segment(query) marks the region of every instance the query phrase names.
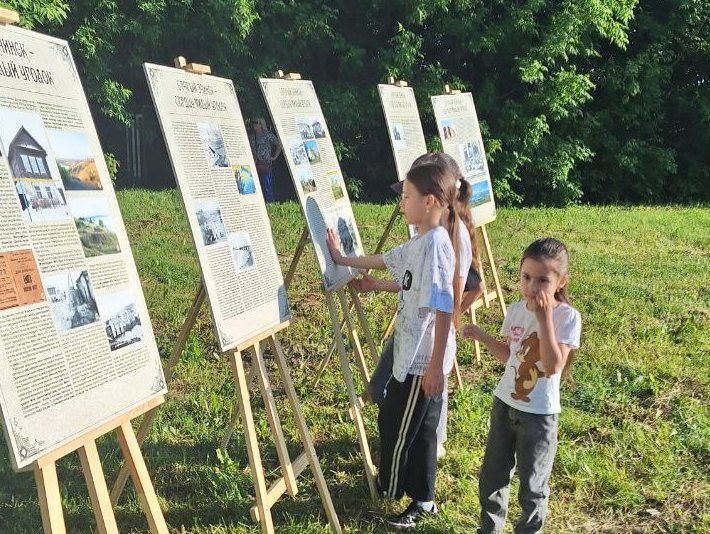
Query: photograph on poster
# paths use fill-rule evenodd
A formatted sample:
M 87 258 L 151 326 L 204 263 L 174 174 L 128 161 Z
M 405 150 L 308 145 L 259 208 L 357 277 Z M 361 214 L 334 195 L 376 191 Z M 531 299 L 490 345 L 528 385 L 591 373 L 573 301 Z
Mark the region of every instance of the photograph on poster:
M 218 125 L 211 123 L 197 123 L 198 130 L 209 165 L 213 168 L 220 168 L 229 167 L 229 162 L 225 145 L 221 130 Z
M 207 200 L 195 203 L 195 211 L 202 235 L 204 245 L 208 246 L 227 240 L 226 232 L 217 200 Z
M 391 124 L 391 136 L 393 144 L 396 149 L 401 149 L 406 147 L 406 140 L 403 125 L 398 123 Z
M 254 258 L 251 240 L 248 232 L 244 231 L 240 231 L 229 234 L 230 248 L 236 271 L 239 272 L 246 270 L 254 266 Z
M 314 164 L 321 162 L 321 157 L 319 149 L 316 140 L 310 140 L 303 143 L 304 147 L 309 163 Z
M 46 300 L 44 289 L 33 251 L 29 249 L 6 252 L 0 252 L 0 310 L 42 302 Z
M 311 121 L 312 128 L 314 136 L 317 139 L 326 137 L 325 129 L 321 121 L 314 117 Z
M 143 330 L 136 304 L 130 291 L 124 291 L 98 297 L 98 307 L 100 316 L 104 323 L 111 351 L 139 342 L 143 339 Z
M 55 324 L 58 330 L 62 332 L 96 322 L 99 318 L 97 304 L 87 270 L 81 271 L 70 271 L 49 275 L 44 278 L 44 283 L 50 303 Z
M 77 198 L 69 200 L 69 204 L 84 252 L 85 257 L 90 257 L 118 253 L 120 250 L 114 222 L 111 216 L 108 203 L 101 195 L 96 198 Z
M 479 173 L 484 172 L 484 157 L 479 145 L 476 141 L 470 141 L 459 145 L 465 174 Z
M 290 152 L 294 165 L 298 166 L 308 162 L 308 159 L 302 140 L 299 139 L 291 142 L 290 147 Z
M 484 180 L 479 182 L 472 184 L 472 194 L 470 202 L 470 207 L 476 207 L 484 204 L 492 200 L 491 195 L 490 186 L 488 180 Z
M 28 222 L 47 222 L 67 220 L 70 216 L 59 174 L 53 154 L 48 150 L 50 146 L 40 116 L 34 113 L 0 110 L 0 146 L 7 159 L 24 218 Z
M 239 193 L 243 195 L 247 195 L 256 193 L 256 188 L 254 174 L 250 166 L 248 165 L 239 165 L 234 168 L 235 179 L 236 181 Z
M 455 138 L 457 135 L 453 119 L 444 119 L 441 123 L 441 127 L 443 134 L 443 140 L 449 140 Z
M 333 172 L 330 176 L 331 189 L 335 200 L 339 200 L 345 197 L 345 187 L 341 175 L 337 172 Z
M 103 189 L 88 137 L 85 132 L 47 129 L 49 139 L 65 190 L 99 190 Z
M 309 118 L 296 118 L 296 126 L 302 140 L 307 140 L 314 139 L 314 134 L 313 127 Z
M 343 254 L 350 256 L 356 253 L 357 245 L 353 221 L 349 216 L 344 209 L 338 209 L 331 216 L 331 223 L 330 228 L 334 228 L 337 229 Z
M 285 286 L 281 285 L 278 290 L 277 298 L 278 302 L 280 320 L 286 320 L 290 315 L 289 305 Z
M 298 170 L 298 179 L 302 189 L 304 195 L 307 195 L 316 191 L 316 185 L 315 178 L 309 167 L 307 167 Z

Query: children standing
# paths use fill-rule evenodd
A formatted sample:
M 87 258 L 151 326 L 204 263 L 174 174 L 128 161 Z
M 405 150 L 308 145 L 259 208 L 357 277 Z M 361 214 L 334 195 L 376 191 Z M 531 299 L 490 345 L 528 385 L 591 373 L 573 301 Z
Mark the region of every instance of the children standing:
M 418 234 L 408 242 L 382 255 L 359 257 L 346 257 L 341 254 L 336 231 L 328 229 L 328 244 L 334 263 L 364 269 L 388 269 L 400 287 L 398 309 L 394 338 L 392 376 L 378 419 L 381 446 L 378 484 L 383 495 L 397 499 L 406 494 L 413 500 L 401 514 L 389 521 L 394 528 L 411 529 L 424 515 L 438 512 L 434 501 L 437 464 L 436 453 L 436 433 L 441 411 L 445 375 L 451 371 L 456 347 L 452 319 L 458 316 L 459 296 L 454 293 L 453 286 L 458 244 L 458 216 L 455 209 L 456 187 L 454 178 L 445 167 L 435 164 L 425 164 L 411 168 L 403 185 L 401 207 L 407 223 L 418 227 Z M 448 221 L 449 232 L 441 224 L 442 218 Z
M 566 291 L 568 280 L 568 251 L 562 243 L 552 238 L 544 238 L 534 242 L 524 251 L 520 266 L 520 288 L 523 299 L 509 307 L 500 333 L 508 339 L 504 343 L 487 334 L 474 324 L 464 327 L 464 335 L 484 343 L 495 357 L 506 364 L 506 369 L 495 391 L 490 419 L 490 428 L 479 478 L 479 498 L 481 506 L 480 533 L 502 532 L 507 514 L 510 482 L 514 469 L 518 468 L 520 483 L 518 497 L 521 508 L 521 516 L 515 527 L 516 534 L 541 531 L 546 516 L 549 493 L 549 479 L 557 447 L 558 416 L 561 410 L 559 388 L 561 375 L 571 362 L 570 352 L 579 347 L 581 331 L 581 315 L 569 303 Z
M 449 171 L 456 181 L 457 192 L 456 201 L 456 210 L 459 217 L 457 271 L 454 281 L 454 289 L 461 301 L 461 313 L 465 312 L 482 292 L 480 277 L 476 268 L 479 262 L 473 231 L 473 226 L 469 204 L 472 191 L 470 184 L 464 179 L 454 158 L 442 152 L 432 152 L 420 156 L 412 163 L 412 167 L 429 163 L 441 165 Z M 393 337 L 390 337 L 384 347 L 366 390 L 365 398 L 379 404 L 383 403 L 387 386 L 392 376 L 393 348 Z M 376 291 L 399 292 L 399 286 L 395 281 L 377 279 L 368 274 L 353 283 L 358 291 Z M 447 439 L 448 399 L 448 388 L 445 387 L 442 396 L 442 412 L 437 432 L 437 458 L 443 457 L 445 453 L 444 443 Z M 395 192 L 402 194 L 403 182 L 399 182 L 391 186 Z M 447 220 L 441 220 L 441 225 L 447 227 Z M 445 380 L 448 384 L 448 375 Z

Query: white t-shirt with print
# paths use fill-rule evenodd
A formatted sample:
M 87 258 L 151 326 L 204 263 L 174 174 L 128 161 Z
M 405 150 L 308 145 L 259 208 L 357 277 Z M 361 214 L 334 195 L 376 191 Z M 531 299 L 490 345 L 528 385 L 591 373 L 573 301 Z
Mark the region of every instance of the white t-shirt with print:
M 384 263 L 400 287 L 394 338 L 394 354 L 392 374 L 399 382 L 404 382 L 408 374 L 424 375 L 431 359 L 433 349 L 435 316 L 437 310 L 448 313 L 453 313 L 453 279 L 455 268 L 454 250 L 447 232 L 443 227 L 437 227 L 422 235 L 417 235 L 406 243 L 383 254 Z M 451 370 L 456 349 L 454 330 L 450 328 L 446 345 L 443 371 L 447 375 Z
M 560 396 L 560 372 L 550 376 L 545 376 L 540 356 L 538 332 L 539 324 L 534 313 L 528 310 L 525 301 L 519 301 L 509 307 L 500 333 L 510 339 L 510 354 L 505 371 L 495 391 L 495 396 L 512 407 L 525 412 L 537 414 L 556 414 L 561 411 Z M 553 311 L 553 322 L 556 340 L 560 344 L 564 344 L 574 349 L 579 348 L 581 332 L 581 318 L 579 312 L 568 304 L 560 303 Z

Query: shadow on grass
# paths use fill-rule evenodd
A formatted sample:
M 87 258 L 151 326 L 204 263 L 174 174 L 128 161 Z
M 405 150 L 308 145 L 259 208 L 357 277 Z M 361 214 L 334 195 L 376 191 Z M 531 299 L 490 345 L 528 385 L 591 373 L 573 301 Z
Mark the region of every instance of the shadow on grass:
M 253 483 L 249 471 L 246 451 L 241 441 L 234 439 L 229 449 L 228 457 L 217 453 L 218 440 L 186 444 L 147 443 L 143 450 L 168 525 L 174 529 L 209 528 L 220 525 L 239 530 L 261 529 L 250 517 L 250 507 L 255 504 Z M 316 449 L 340 523 L 371 527 L 380 522 L 379 504 L 371 502 L 356 440 L 343 439 L 317 442 Z M 0 472 L 0 515 L 3 532 L 39 532 L 42 528 L 33 473 L 15 474 L 8 468 Z M 287 493 L 271 508 L 276 527 L 294 526 L 296 517 L 303 531 L 304 521 L 317 530 L 327 528 L 327 518 L 310 470 L 308 466 L 297 480 L 298 494 L 292 499 Z M 69 532 L 86 532 L 96 527 L 85 483 L 77 455 L 73 454 L 57 463 L 66 524 Z M 116 516 L 121 532 L 146 532 L 147 524 L 131 481 L 129 481 L 116 509 Z M 110 491 L 119 470 L 122 457 L 112 436 L 100 441 L 99 450 Z M 261 444 L 262 458 L 266 456 L 267 486 L 279 477 L 280 471 L 268 444 Z M 289 447 L 292 461 L 302 451 L 299 443 Z

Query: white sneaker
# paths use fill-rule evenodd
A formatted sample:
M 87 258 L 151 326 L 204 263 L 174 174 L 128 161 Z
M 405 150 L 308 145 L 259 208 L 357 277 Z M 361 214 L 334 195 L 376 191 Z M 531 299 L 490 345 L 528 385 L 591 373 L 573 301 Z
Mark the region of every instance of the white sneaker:
M 446 454 L 446 450 L 442 443 L 438 443 L 437 446 L 437 460 L 439 460 L 443 458 Z

